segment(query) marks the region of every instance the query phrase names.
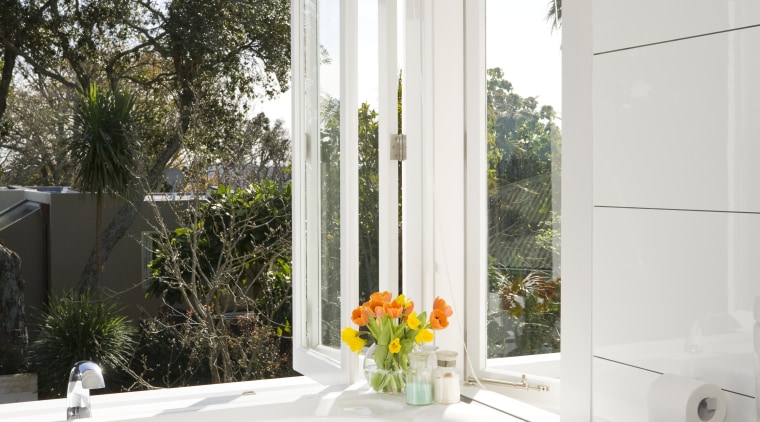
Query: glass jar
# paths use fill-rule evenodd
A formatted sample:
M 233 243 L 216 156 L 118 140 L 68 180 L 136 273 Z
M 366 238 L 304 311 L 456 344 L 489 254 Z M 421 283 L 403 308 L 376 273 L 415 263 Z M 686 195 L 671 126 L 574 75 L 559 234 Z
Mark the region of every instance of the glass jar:
M 430 353 L 424 352 L 411 352 L 409 355 L 409 366 L 406 376 L 406 400 L 409 405 L 428 405 L 432 403 L 433 399 L 432 373 L 428 363 Z
M 428 355 L 428 366 L 432 374 L 437 366 L 437 358 L 436 353 L 439 348 L 438 346 L 430 345 L 423 345 L 421 348 L 424 353 L 425 351 Z
M 456 363 L 457 353 L 452 351 L 442 351 L 437 353 L 437 360 L 438 366 L 433 373 L 433 384 L 434 398 L 437 403 L 444 404 L 452 404 L 460 401 L 461 386 L 460 385 L 460 375 L 459 371 L 456 367 Z

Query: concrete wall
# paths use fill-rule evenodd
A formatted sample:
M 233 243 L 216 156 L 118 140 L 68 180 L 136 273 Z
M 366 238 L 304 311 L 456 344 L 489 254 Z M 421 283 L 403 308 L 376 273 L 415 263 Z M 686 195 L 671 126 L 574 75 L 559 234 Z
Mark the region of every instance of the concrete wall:
M 29 324 L 37 311 L 42 308 L 46 296 L 45 292 L 48 279 L 48 274 L 46 264 L 47 257 L 46 234 L 46 219 L 45 214 L 48 204 L 43 204 L 38 211 L 28 215 L 0 232 L 0 241 L 7 247 L 17 253 L 21 261 L 21 271 L 25 284 L 24 288 L 25 292 L 24 299 L 26 318 Z M 0 193 L 0 200 L 6 195 Z
M 0 233 L 0 240 L 18 253 L 22 260 L 22 273 L 25 280 L 25 292 L 27 319 L 32 323 L 37 309 L 41 309 L 48 293 L 61 294 L 75 287 L 93 246 L 95 237 L 95 199 L 76 193 L 52 193 L 32 191 L 23 191 L 25 197 L 42 202 L 49 213 L 47 221 L 43 211 L 37 212 L 10 226 Z M 126 234 L 117 244 L 104 266 L 102 288 L 117 295 L 119 301 L 125 308 L 125 314 L 135 322 L 145 311 L 152 315 L 158 310 L 159 300 L 144 297 L 141 234 L 154 229 L 151 222 L 155 220 L 153 207 L 144 204 L 139 215 Z M 116 200 L 107 200 L 103 216 L 104 228 L 116 214 L 123 202 Z M 176 219 L 168 202 L 157 202 L 162 218 L 172 229 L 176 227 Z M 0 203 L 5 203 L 4 198 L 12 197 L 13 201 L 6 201 L 14 204 L 19 198 L 18 190 L 0 190 Z M 46 229 L 46 221 L 50 223 Z

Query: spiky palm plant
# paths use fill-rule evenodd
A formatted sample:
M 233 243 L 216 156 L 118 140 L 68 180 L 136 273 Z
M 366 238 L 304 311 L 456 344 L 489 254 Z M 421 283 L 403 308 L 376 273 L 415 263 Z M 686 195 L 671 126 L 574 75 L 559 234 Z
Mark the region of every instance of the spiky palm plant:
M 551 25 L 553 30 L 557 30 L 561 28 L 562 20 L 562 0 L 549 0 L 548 9 L 546 19 Z
M 41 397 L 57 397 L 65 393 L 68 374 L 74 363 L 81 360 L 90 360 L 100 365 L 103 370 L 108 384 L 109 373 L 125 366 L 132 354 L 136 344 L 134 337 L 136 331 L 125 317 L 120 315 L 121 308 L 106 299 L 88 292 L 89 293 L 73 293 L 63 296 L 51 296 L 39 322 L 39 336 L 30 346 L 30 366 L 38 373 L 39 393 Z
M 130 137 L 129 128 L 133 121 L 134 99 L 128 92 L 115 89 L 111 91 L 101 91 L 96 84 L 92 83 L 87 90 L 79 92 L 73 111 L 75 134 L 71 140 L 68 150 L 77 167 L 75 183 L 83 191 L 94 193 L 96 198 L 95 246 L 96 260 L 96 275 L 83 274 L 80 292 L 101 285 L 102 264 L 101 237 L 103 198 L 105 194 L 126 194 L 132 180 L 135 161 L 134 149 Z

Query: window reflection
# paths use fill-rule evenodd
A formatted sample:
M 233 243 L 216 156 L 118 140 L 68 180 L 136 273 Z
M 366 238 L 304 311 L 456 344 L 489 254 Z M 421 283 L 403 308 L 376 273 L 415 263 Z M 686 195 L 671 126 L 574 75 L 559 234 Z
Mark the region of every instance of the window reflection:
M 489 256 L 487 329 L 489 358 L 519 356 L 560 351 L 560 252 L 559 248 L 560 204 L 560 183 L 559 170 L 561 142 L 559 113 L 560 75 L 558 32 L 547 19 L 546 7 L 535 8 L 534 2 L 523 0 L 488 0 L 487 5 L 487 108 L 488 206 L 488 252 Z
M 340 348 L 340 163 L 340 108 L 339 104 L 340 92 L 340 51 L 339 47 L 340 33 L 339 28 L 340 4 L 339 0 L 324 0 L 318 2 L 318 35 L 320 48 L 319 79 L 319 99 L 320 127 L 319 131 L 320 177 L 319 195 L 320 207 L 320 294 L 321 344 L 332 347 Z

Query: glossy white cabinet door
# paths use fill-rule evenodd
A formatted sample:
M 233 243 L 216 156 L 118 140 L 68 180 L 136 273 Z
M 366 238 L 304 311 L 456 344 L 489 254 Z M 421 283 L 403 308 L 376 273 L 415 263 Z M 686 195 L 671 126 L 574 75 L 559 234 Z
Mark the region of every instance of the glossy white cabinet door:
M 594 355 L 662 373 L 669 372 L 705 379 L 732 391 L 754 396 L 754 354 L 752 345 L 753 301 L 760 293 L 757 270 L 760 254 L 760 215 L 731 213 L 609 208 L 596 208 L 594 212 L 594 228 L 593 343 Z
M 660 374 L 646 370 L 601 359 L 596 357 L 593 361 L 593 422 L 640 422 L 648 420 L 647 395 L 650 387 Z M 724 391 L 727 402 L 729 412 L 726 420 L 732 422 L 756 422 L 754 414 L 754 399 L 728 391 Z
M 760 211 L 760 167 L 757 163 L 760 158 L 760 53 L 760 27 L 594 56 L 594 119 L 595 205 L 707 210 Z
M 730 1 L 720 0 L 604 0 L 593 2 L 594 24 L 594 53 L 602 52 L 718 32 L 760 24 L 760 3 L 756 0 L 734 0 Z

